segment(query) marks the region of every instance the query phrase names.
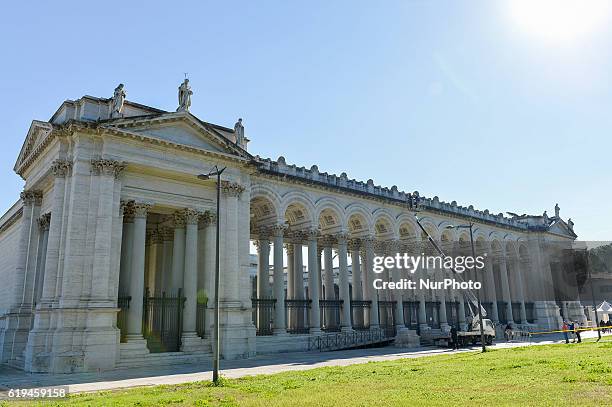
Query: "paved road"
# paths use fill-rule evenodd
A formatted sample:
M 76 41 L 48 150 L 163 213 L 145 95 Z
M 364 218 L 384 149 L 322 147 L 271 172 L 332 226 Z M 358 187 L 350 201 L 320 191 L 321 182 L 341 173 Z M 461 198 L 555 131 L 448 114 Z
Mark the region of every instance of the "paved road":
M 0 368 L 0 389 L 40 387 L 58 385 L 68 385 L 70 393 L 118 389 L 130 387 L 185 383 L 212 379 L 211 365 L 188 365 L 127 369 L 93 373 L 83 373 L 67 375 L 32 374 L 4 366 Z M 478 350 L 479 347 L 455 350 L 427 347 L 404 349 L 389 346 L 381 348 L 359 349 L 329 352 L 311 352 L 263 355 L 250 359 L 242 360 L 222 361 L 222 376 L 230 378 L 261 374 L 271 374 L 285 371 L 306 370 L 326 366 L 343 366 L 374 361 L 383 361 L 407 358 L 413 358 Z M 508 343 L 501 342 L 491 346 L 496 349 L 530 345 L 529 343 L 512 342 Z M 559 336 L 539 339 L 531 344 L 547 344 L 559 342 Z M 586 338 L 593 335 L 585 333 Z

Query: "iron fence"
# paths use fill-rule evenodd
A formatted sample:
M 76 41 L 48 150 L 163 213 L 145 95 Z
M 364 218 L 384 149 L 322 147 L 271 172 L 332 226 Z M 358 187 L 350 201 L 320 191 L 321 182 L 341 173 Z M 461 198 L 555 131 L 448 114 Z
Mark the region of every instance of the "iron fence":
M 396 331 L 395 322 L 395 311 L 396 301 L 388 301 L 378 300 L 379 320 L 380 327 L 385 331 L 386 336 L 395 336 Z
M 404 325 L 412 330 L 419 330 L 418 313 L 419 302 L 415 301 L 403 301 L 404 319 Z
M 252 298 L 253 322 L 257 328 L 256 335 L 261 336 L 273 334 L 273 328 L 274 312 L 276 301 L 276 299 L 268 298 Z
M 204 338 L 206 333 L 206 321 L 207 305 L 207 301 L 202 303 L 198 302 L 196 310 L 196 332 L 199 337 Z
M 308 299 L 285 299 L 286 314 L 286 322 L 287 332 L 293 334 L 307 334 L 309 331 L 310 318 L 309 320 L 309 312 L 312 300 Z
M 117 315 L 117 327 L 120 331 L 120 342 L 124 343 L 128 341 L 126 340 L 127 332 L 127 315 L 131 298 L 129 295 L 124 297 L 118 297 L 118 305 L 119 311 Z
M 159 296 L 150 297 L 148 289 L 144 298 L 143 323 L 143 334 L 147 341 L 147 345 L 151 353 L 168 352 L 175 352 L 180 350 L 182 325 L 182 312 L 186 298 L 183 296 L 180 288 L 176 296 L 168 295 L 164 292 Z
M 367 300 L 351 300 L 351 310 L 352 326 L 354 330 L 365 330 L 369 329 L 369 314 L 371 306 L 371 301 Z
M 322 327 L 323 332 L 336 332 L 340 331 L 340 315 L 341 309 L 343 305 L 343 300 L 339 299 L 327 299 L 319 301 L 321 315 Z

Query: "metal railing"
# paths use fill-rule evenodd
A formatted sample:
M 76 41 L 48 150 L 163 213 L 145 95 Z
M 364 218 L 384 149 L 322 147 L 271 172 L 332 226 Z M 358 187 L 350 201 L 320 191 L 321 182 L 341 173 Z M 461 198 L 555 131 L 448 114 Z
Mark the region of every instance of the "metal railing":
M 380 328 L 384 330 L 386 334 L 386 336 L 390 336 L 394 337 L 396 333 L 395 320 L 395 311 L 396 301 L 389 301 L 379 300 L 378 303 L 379 316 L 379 320 Z
M 207 305 L 207 301 L 202 303 L 197 303 L 196 314 L 196 332 L 199 337 L 204 338 L 206 333 L 206 319 Z
M 252 298 L 253 318 L 253 322 L 256 327 L 256 336 L 273 335 L 273 330 L 274 310 L 276 302 L 276 299 L 270 298 Z
M 325 334 L 309 337 L 308 350 L 328 351 L 368 346 L 368 345 L 383 344 L 392 341 L 395 336 L 389 336 L 387 330 L 380 328 L 374 329 L 348 332 L 344 332 Z
M 293 334 L 307 334 L 309 331 L 310 318 L 309 317 L 309 312 L 312 300 L 308 299 L 285 299 L 286 314 L 286 322 L 287 332 Z
M 367 300 L 351 300 L 351 307 L 352 311 L 351 315 L 352 321 L 352 326 L 354 330 L 364 330 L 369 329 L 369 315 L 371 307 L 371 301 Z
M 166 352 L 175 352 L 180 350 L 182 326 L 182 312 L 185 301 L 180 288 L 176 296 L 168 295 L 164 292 L 159 296 L 150 297 L 148 289 L 144 298 L 143 321 L 143 335 L 147 341 L 147 345 L 151 353 Z
M 117 327 L 120 331 L 120 342 L 124 343 L 128 341 L 126 340 L 127 330 L 127 315 L 131 298 L 131 296 L 126 296 L 124 297 L 118 297 L 118 303 L 117 307 L 119 308 L 119 312 L 117 314 Z
M 340 331 L 340 315 L 341 309 L 343 305 L 343 300 L 331 299 L 319 300 L 322 325 L 321 329 L 325 332 L 336 332 Z

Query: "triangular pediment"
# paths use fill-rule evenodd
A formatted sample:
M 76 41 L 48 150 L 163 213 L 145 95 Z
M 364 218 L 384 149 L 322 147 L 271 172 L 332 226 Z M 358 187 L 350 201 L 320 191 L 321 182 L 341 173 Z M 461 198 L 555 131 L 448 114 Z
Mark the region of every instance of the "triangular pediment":
M 41 144 L 49 133 L 52 131 L 53 127 L 50 123 L 34 120 L 32 122 L 15 164 L 14 169 L 17 172 L 19 168 Z
M 561 219 L 559 219 L 553 222 L 549 227 L 548 231 L 552 233 L 569 237 L 574 238 L 578 237 L 577 236 L 569 227 L 567 223 Z
M 140 135 L 167 142 L 172 144 L 194 148 L 212 152 L 232 155 L 244 158 L 250 158 L 249 154 L 235 143 L 231 138 L 234 134 L 231 130 L 203 122 L 189 113 L 181 112 L 179 113 L 167 113 L 153 116 L 112 120 L 106 123 L 104 127 Z

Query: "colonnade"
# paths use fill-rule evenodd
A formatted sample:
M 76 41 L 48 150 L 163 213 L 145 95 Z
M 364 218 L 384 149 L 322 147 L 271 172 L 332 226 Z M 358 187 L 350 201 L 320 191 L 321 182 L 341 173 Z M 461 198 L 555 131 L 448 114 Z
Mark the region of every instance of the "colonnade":
M 344 233 L 323 235 L 317 230 L 291 230 L 282 225 L 258 228 L 255 242 L 258 252 L 257 299 L 271 298 L 276 300 L 273 322 L 273 333 L 277 335 L 287 333 L 286 321 L 296 323 L 285 312 L 284 300 L 310 300 L 309 333 L 318 333 L 325 327 L 320 315 L 327 319 L 327 309 L 321 314 L 321 300 L 341 300 L 340 330 L 352 330 L 352 323 L 374 327 L 379 327 L 379 300 L 393 301 L 395 326 L 398 330 L 405 327 L 405 302 L 415 304 L 419 328 L 422 332 L 431 329 L 431 318 L 436 319 L 440 329 L 447 330 L 454 323 L 465 329 L 468 320 L 469 308 L 476 312 L 476 302 L 468 300 L 463 291 L 454 289 L 438 290 L 375 290 L 372 279 L 380 278 L 386 281 L 398 281 L 405 277 L 413 280 L 421 278 L 441 281 L 449 276 L 464 281 L 470 280 L 482 282 L 481 300 L 488 310 L 488 317 L 495 323 L 513 323 L 528 324 L 526 307 L 525 274 L 531 272 L 529 258 L 514 251 L 493 246 L 489 243 L 479 242 L 479 252 L 487 252 L 484 270 L 467 270 L 458 276 L 450 275 L 448 270 L 437 269 L 431 270 L 418 269 L 413 275 L 404 269 L 388 268 L 379 275 L 372 271 L 373 256 L 394 256 L 398 253 L 437 255 L 428 242 L 416 240 L 382 240 L 369 236 L 353 238 Z M 351 301 L 370 301 L 370 312 L 360 313 L 351 307 Z M 445 248 L 446 253 L 453 256 L 472 255 L 465 245 L 461 248 Z M 307 283 L 303 276 L 304 264 L 302 253 L 303 246 L 307 246 Z M 333 275 L 334 251 L 337 257 L 337 278 Z M 447 305 L 454 307 L 452 322 L 447 312 Z M 272 279 L 270 284 L 270 256 L 273 252 Z M 286 294 L 284 252 L 287 259 Z M 335 282 L 340 290 L 337 299 L 334 289 Z M 437 314 L 434 318 L 431 314 L 437 306 Z M 304 286 L 308 286 L 308 296 L 304 290 Z M 349 275 L 349 255 L 351 266 Z M 519 306 L 513 309 L 512 303 Z M 504 308 L 498 309 L 498 304 Z

